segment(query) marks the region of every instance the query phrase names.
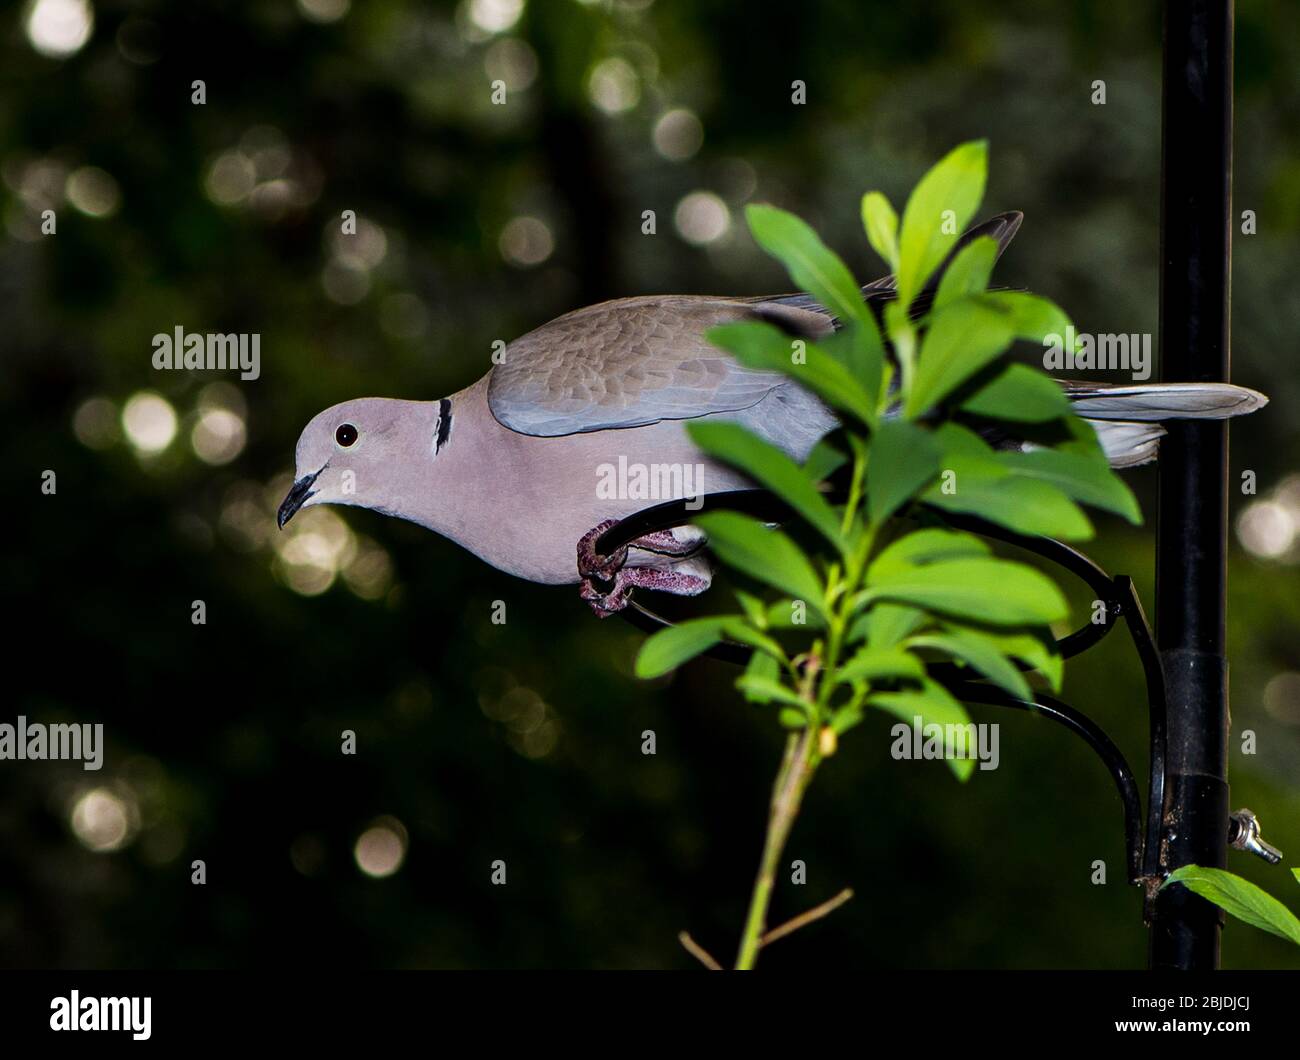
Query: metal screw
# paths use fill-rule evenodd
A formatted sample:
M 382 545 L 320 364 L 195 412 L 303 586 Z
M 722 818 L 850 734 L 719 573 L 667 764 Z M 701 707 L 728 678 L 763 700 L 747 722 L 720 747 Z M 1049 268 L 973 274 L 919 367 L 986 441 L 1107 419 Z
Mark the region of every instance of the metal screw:
M 1259 820 L 1250 809 L 1243 808 L 1230 814 L 1228 844 L 1234 848 L 1250 852 L 1275 865 L 1283 859 L 1283 853 L 1262 839 Z

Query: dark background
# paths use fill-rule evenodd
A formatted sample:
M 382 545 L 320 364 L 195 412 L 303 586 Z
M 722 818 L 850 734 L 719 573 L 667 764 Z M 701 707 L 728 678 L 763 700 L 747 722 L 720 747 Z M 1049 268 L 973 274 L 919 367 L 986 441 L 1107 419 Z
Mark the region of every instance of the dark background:
M 740 701 L 729 668 L 706 661 L 649 685 L 630 675 L 639 635 L 621 621 L 597 622 L 573 590 L 514 581 L 424 530 L 355 509 L 313 509 L 279 535 L 272 524 L 302 425 L 323 406 L 365 394 L 429 399 L 463 387 L 488 370 L 492 344 L 601 297 L 664 292 L 758 294 L 789 286 L 743 231 L 743 203 L 769 200 L 806 216 L 864 279 L 879 273 L 856 216 L 862 192 L 880 187 L 899 205 L 925 168 L 961 139 L 989 137 L 992 168 L 984 212 L 1021 208 L 1028 218 L 998 277 L 1058 299 L 1085 331 L 1142 332 L 1156 329 L 1160 127 L 1158 5 L 968 1 L 935 4 L 480 1 L 453 6 L 396 0 L 94 3 L 91 36 L 65 56 L 46 56 L 59 0 L 0 11 L 0 343 L 5 420 L 0 461 L 10 527 L 0 574 L 8 604 L 5 720 L 103 722 L 109 748 L 99 774 L 70 763 L 0 762 L 0 964 L 15 967 L 691 967 L 679 929 L 729 960 L 739 936 L 782 737 L 773 717 Z M 858 897 L 827 920 L 772 948 L 763 963 L 783 967 L 1135 967 L 1145 960 L 1138 892 L 1124 884 L 1119 806 L 1106 772 L 1082 745 L 1045 721 L 974 711 L 1002 724 L 1001 767 L 960 787 L 940 763 L 893 762 L 883 716 L 855 730 L 818 776 L 786 856 L 807 861 L 808 885 L 777 887 L 773 924 L 851 885 Z M 1258 496 L 1233 495 L 1230 624 L 1234 729 L 1257 734 L 1257 754 L 1232 750 L 1233 805 L 1254 808 L 1273 843 L 1300 857 L 1300 613 L 1296 252 L 1300 203 L 1300 9 L 1286 0 L 1238 3 L 1235 209 L 1257 211 L 1259 231 L 1234 242 L 1234 378 L 1273 396 L 1268 410 L 1233 427 L 1231 476 L 1257 472 Z M 1145 708 L 1135 660 L 1118 638 L 1068 665 L 1067 699 L 1096 716 L 1144 772 Z M 151 337 L 174 329 L 261 333 L 262 377 L 153 371 Z M 1152 534 L 1100 516 L 1096 558 L 1134 575 L 1151 601 Z M 1226 966 L 1297 967 L 1294 948 L 1234 922 L 1224 936 Z M 405 842 L 401 868 L 383 879 L 362 873 L 354 848 L 372 826 Z M 1291 875 L 1234 852 L 1229 865 L 1296 906 Z M 687 235 L 726 211 L 730 227 L 703 245 L 682 237 L 677 204 L 696 191 L 680 214 Z M 346 209 L 362 218 L 354 243 L 334 238 Z M 1151 513 L 1154 472 L 1129 475 Z M 489 885 L 493 860 L 508 862 L 508 885 Z M 493 77 L 508 83 L 507 105 L 489 103 Z M 357 732 L 359 753 L 340 755 L 341 730 Z M 39 234 L 43 209 L 56 210 L 57 234 Z M 790 104 L 792 80 L 807 82 L 807 105 Z M 57 471 L 57 495 L 40 494 L 43 470 Z M 658 756 L 639 753 L 645 729 L 657 733 Z M 192 860 L 206 861 L 207 885 L 190 884 Z M 658 234 L 640 234 L 645 209 L 657 211 Z M 491 624 L 492 601 L 506 601 L 508 623 Z M 1107 863 L 1107 885 L 1089 882 L 1095 859 Z M 193 80 L 206 81 L 207 104 L 191 104 Z M 191 624 L 192 601 L 206 602 L 207 624 Z M 1095 79 L 1106 81 L 1106 105 L 1089 102 Z

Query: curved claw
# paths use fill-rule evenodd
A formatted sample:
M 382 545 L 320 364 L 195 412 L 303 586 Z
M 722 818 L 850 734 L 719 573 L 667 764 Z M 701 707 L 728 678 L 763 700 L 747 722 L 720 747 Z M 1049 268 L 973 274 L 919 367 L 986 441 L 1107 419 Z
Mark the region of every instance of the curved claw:
M 704 559 L 693 557 L 703 544 L 703 534 L 692 528 L 668 529 L 647 534 L 605 556 L 596 550 L 595 541 L 616 522 L 608 519 L 584 535 L 577 545 L 577 565 L 581 580 L 580 597 L 587 601 L 596 615 L 604 618 L 623 610 L 627 606 L 632 588 L 638 587 L 680 595 L 698 595 L 710 586 L 712 573 Z M 630 548 L 648 555 L 629 565 Z

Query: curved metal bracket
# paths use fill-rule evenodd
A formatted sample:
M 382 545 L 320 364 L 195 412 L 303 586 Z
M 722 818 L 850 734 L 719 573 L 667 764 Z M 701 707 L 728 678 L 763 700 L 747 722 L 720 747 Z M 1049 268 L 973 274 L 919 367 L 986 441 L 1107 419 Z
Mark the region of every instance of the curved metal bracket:
M 1123 754 L 1103 730 L 1085 715 L 1052 696 L 1036 693 L 1036 699 L 1031 701 L 1017 699 L 1000 689 L 981 681 L 946 682 L 946 687 L 956 698 L 968 702 L 1023 710 L 1050 718 L 1083 739 L 1102 760 L 1114 780 L 1123 807 L 1127 874 L 1129 883 L 1137 883 L 1141 880 L 1143 847 L 1141 802 L 1137 783 L 1132 770 Z
M 1134 774 L 1125 757 L 1103 729 L 1085 715 L 1056 698 L 1038 693 L 1033 701 L 1021 700 L 951 664 L 937 664 L 930 669 L 957 697 L 966 701 L 1028 711 L 1051 719 L 1082 738 L 1101 759 L 1115 783 L 1123 807 L 1128 882 L 1145 884 L 1148 906 L 1161 876 L 1160 841 L 1165 802 L 1166 736 L 1166 699 L 1164 675 L 1150 626 L 1131 579 L 1125 575 L 1111 576 L 1079 550 L 1053 539 L 1025 536 L 973 517 L 927 508 L 928 512 L 949 525 L 1025 549 L 1071 572 L 1088 586 L 1104 604 L 1099 621 L 1089 623 L 1056 641 L 1056 650 L 1067 659 L 1094 647 L 1123 618 L 1145 674 L 1149 723 L 1149 780 L 1146 822 L 1143 828 L 1141 802 Z M 777 522 L 789 519 L 791 511 L 778 497 L 764 490 L 740 490 L 666 502 L 634 513 L 606 530 L 595 542 L 596 550 L 606 556 L 648 533 L 685 525 L 705 510 L 730 510 Z M 673 623 L 633 599 L 621 614 L 640 629 L 653 632 Z M 752 650 L 726 642 L 714 646 L 707 654 L 727 662 L 745 664 Z

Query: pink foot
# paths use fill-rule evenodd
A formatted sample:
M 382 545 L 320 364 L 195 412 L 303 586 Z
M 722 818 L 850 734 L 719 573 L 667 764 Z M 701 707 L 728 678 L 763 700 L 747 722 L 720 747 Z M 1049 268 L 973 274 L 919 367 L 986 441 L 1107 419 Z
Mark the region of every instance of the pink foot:
M 638 587 L 688 596 L 698 595 L 709 587 L 711 579 L 704 575 L 670 569 L 664 570 L 640 567 L 628 567 L 615 572 L 612 582 L 601 583 L 593 579 L 583 579 L 579 593 L 599 618 L 609 617 L 627 606 L 632 588 Z
M 638 587 L 680 595 L 697 595 L 709 587 L 711 579 L 707 564 L 685 559 L 702 546 L 702 535 L 685 530 L 679 537 L 670 530 L 658 531 L 634 540 L 630 547 L 668 557 L 683 557 L 677 566 L 627 566 L 629 547 L 625 546 L 609 556 L 602 556 L 595 551 L 595 542 L 615 521 L 607 519 L 582 537 L 577 546 L 577 564 L 581 578 L 580 597 L 587 601 L 598 618 L 609 617 L 627 606 L 631 590 Z

